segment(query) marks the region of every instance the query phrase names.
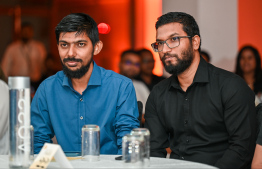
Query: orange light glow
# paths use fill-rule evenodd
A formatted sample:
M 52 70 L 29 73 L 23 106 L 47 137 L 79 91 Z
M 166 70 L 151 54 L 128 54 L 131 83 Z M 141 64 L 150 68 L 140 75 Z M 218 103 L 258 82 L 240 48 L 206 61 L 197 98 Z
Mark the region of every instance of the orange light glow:
M 150 49 L 152 52 L 154 56 L 156 63 L 155 61 L 155 66 L 153 72 L 155 74 L 159 76 L 162 76 L 163 72 L 162 64 L 159 58 L 158 53 L 153 52 L 152 48 L 151 48 L 150 44 L 154 42 L 156 34 L 155 25 L 156 22 L 158 17 L 162 15 L 162 0 L 136 0 L 135 3 L 135 16 L 136 20 L 135 33 L 135 48 L 138 49 L 143 48 Z

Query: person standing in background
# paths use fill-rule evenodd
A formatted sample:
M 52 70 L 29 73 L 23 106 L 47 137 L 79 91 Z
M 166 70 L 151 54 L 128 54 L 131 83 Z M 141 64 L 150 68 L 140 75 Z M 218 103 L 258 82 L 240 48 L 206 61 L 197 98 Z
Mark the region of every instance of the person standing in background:
M 237 56 L 236 72 L 234 72 L 245 80 L 245 81 L 248 85 L 254 92 L 256 96 L 255 99 L 255 104 L 257 105 L 260 103 L 262 103 L 262 79 L 261 60 L 260 55 L 258 51 L 255 47 L 248 45 L 246 45 L 241 48 Z
M 11 76 L 29 76 L 30 78 L 31 84 L 31 88 L 34 92 L 35 91 L 41 82 L 42 75 L 43 71 L 44 62 L 46 57 L 46 50 L 44 46 L 41 42 L 34 40 L 33 39 L 34 32 L 33 29 L 32 25 L 29 23 L 23 23 L 21 26 L 21 30 L 20 39 L 10 44 L 7 48 L 3 56 L 3 57 L 1 65 L 4 73 L 6 77 Z
M 0 64 L 0 80 L 2 80 L 6 82 L 7 84 L 7 78 L 5 76 L 4 72 L 3 72 Z
M 144 124 L 145 120 L 144 121 L 145 105 L 150 92 L 146 85 L 142 82 L 135 79 L 134 78 L 138 76 L 140 72 L 141 58 L 137 52 L 133 50 L 125 50 L 127 51 L 123 51 L 121 55 L 121 59 L 119 65 L 120 74 L 121 74 L 131 79 L 133 83 L 136 93 L 137 101 L 141 101 L 143 105 L 143 112 L 141 120 L 142 124 Z
M 7 155 L 9 151 L 9 129 L 8 131 L 9 125 L 9 89 L 7 85 L 4 81 L 0 79 L 0 155 Z
M 153 70 L 155 65 L 155 61 L 153 55 L 151 51 L 147 49 L 142 49 L 138 51 L 138 53 L 140 56 L 142 61 L 141 62 L 141 69 L 139 77 L 136 79 L 145 83 L 145 84 L 148 88 L 151 91 L 156 84 L 165 79 L 165 78 L 157 76 L 158 75 L 153 74 Z
M 236 72 L 234 72 L 245 80 L 245 81 L 248 85 L 254 92 L 255 94 L 259 94 L 257 93 L 262 92 L 262 79 L 261 60 L 260 55 L 257 49 L 252 46 L 245 46 L 241 48 L 237 56 Z

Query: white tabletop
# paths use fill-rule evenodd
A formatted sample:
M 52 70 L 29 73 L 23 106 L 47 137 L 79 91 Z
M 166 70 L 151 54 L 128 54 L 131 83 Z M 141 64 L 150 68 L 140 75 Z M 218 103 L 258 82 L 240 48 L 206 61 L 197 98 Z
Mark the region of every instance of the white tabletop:
M 116 155 L 101 155 L 100 157 L 100 161 L 96 162 L 91 162 L 83 161 L 80 159 L 74 160 L 70 160 L 70 162 L 74 168 L 134 168 L 134 166 L 125 164 L 124 162 L 119 160 L 115 160 Z M 152 157 L 150 159 L 150 166 L 148 167 L 143 167 L 146 168 L 174 168 L 197 168 L 199 169 L 204 168 L 215 169 L 215 167 L 204 164 L 192 162 L 181 160 L 162 158 L 158 158 Z M 8 155 L 0 155 L 0 168 L 9 168 L 9 161 Z M 60 168 L 59 164 L 55 162 L 51 162 L 48 167 L 49 168 Z

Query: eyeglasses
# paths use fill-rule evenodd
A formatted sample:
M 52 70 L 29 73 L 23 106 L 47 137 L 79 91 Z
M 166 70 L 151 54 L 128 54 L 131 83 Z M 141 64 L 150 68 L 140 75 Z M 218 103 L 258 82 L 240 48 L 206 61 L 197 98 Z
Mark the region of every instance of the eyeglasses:
M 133 65 L 138 68 L 140 68 L 140 63 L 135 63 L 129 60 L 125 60 L 127 61 L 124 61 L 124 64 L 129 66 Z
M 163 49 L 165 43 L 170 49 L 171 47 L 171 49 L 176 47 L 180 45 L 180 39 L 183 38 L 189 38 L 192 36 L 175 36 L 177 37 L 173 37 L 166 39 L 168 40 L 163 41 L 155 42 L 151 44 L 152 47 L 155 52 L 161 52 Z

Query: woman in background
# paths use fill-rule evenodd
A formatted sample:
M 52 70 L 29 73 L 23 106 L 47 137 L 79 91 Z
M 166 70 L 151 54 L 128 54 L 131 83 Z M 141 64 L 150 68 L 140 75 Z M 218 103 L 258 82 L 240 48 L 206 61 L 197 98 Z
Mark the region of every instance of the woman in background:
M 251 46 L 245 46 L 243 47 L 242 47 L 238 54 L 237 58 L 236 73 L 237 74 L 243 78 L 251 89 L 253 90 L 256 95 L 260 95 L 260 94 L 262 91 L 262 80 L 261 65 L 261 61 L 259 53 L 257 49 Z

